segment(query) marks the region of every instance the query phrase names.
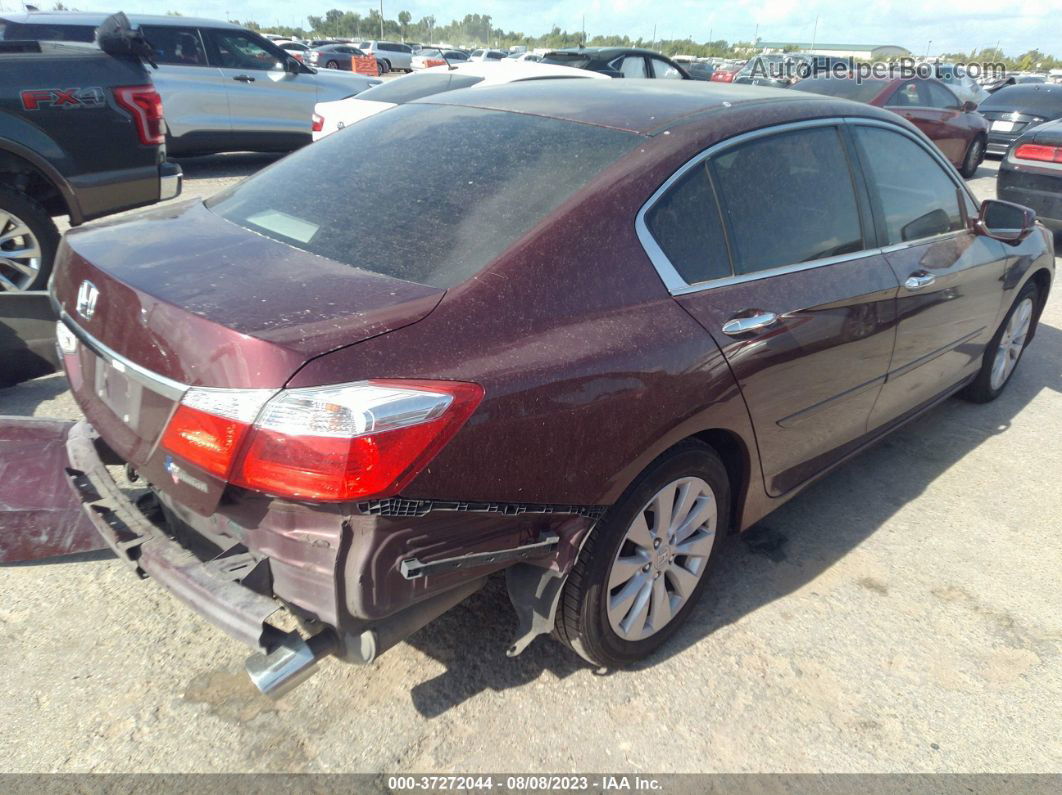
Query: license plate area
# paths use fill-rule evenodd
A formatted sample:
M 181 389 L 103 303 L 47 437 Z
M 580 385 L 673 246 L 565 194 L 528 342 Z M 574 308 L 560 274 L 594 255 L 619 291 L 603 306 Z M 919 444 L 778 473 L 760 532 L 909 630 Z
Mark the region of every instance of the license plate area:
M 142 385 L 127 376 L 124 365 L 117 362 L 110 362 L 96 358 L 94 390 L 98 398 L 112 413 L 133 430 L 137 430 L 139 422 L 144 391 Z
M 1011 132 L 1015 129 L 1016 123 L 1012 121 L 993 121 L 991 127 L 992 131 L 999 132 Z

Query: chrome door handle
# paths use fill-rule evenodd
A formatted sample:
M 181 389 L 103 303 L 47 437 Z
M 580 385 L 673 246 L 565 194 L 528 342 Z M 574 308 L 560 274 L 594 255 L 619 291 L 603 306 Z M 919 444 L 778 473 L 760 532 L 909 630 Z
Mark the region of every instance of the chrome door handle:
M 733 318 L 725 322 L 722 327 L 722 333 L 732 336 L 736 336 L 763 329 L 772 325 L 778 320 L 777 314 L 769 311 L 749 316 Z
M 931 285 L 935 282 L 935 276 L 924 271 L 917 271 L 909 276 L 904 283 L 904 287 L 908 290 L 913 291 L 922 289 Z

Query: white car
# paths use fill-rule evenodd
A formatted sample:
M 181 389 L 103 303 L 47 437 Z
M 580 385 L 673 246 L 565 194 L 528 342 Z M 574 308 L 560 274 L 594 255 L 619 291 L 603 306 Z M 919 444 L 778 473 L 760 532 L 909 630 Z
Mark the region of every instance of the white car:
M 312 136 L 315 141 L 365 118 L 413 100 L 450 90 L 479 87 L 531 80 L 564 78 L 579 79 L 611 79 L 606 75 L 572 67 L 507 60 L 501 62 L 473 63 L 448 68 L 444 66 L 433 67 L 383 83 L 352 97 L 335 101 L 317 103 L 312 122 Z
M 475 49 L 469 57 L 469 61 L 474 62 L 498 62 L 503 60 L 507 57 L 507 53 L 499 50 L 491 49 Z

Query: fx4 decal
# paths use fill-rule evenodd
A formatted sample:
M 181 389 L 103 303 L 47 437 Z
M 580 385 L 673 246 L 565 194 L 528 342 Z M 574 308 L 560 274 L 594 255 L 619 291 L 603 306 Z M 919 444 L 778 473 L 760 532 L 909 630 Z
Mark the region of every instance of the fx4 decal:
M 103 107 L 106 102 L 103 89 L 98 87 L 87 88 L 51 89 L 34 89 L 21 91 L 20 96 L 23 108 L 27 111 L 35 111 L 46 107 L 50 108 L 73 109 Z

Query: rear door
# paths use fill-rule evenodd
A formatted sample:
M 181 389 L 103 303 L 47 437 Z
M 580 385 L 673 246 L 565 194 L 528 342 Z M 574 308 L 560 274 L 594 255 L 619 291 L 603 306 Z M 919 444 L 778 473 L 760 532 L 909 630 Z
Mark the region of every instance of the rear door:
M 310 135 L 310 120 L 317 97 L 317 88 L 312 75 L 288 73 L 284 68 L 285 54 L 272 44 L 249 32 L 239 29 L 212 29 L 203 28 L 202 32 L 211 61 L 218 66 L 227 89 L 232 133 L 236 137 L 245 136 L 252 142 L 260 134 L 286 139 L 289 135 L 294 140 Z
M 142 30 L 153 48 L 158 70 L 153 73 L 153 81 L 162 98 L 166 122 L 172 137 L 179 138 L 189 133 L 227 134 L 231 128 L 227 85 L 220 69 L 209 64 L 204 43 L 197 28 L 143 25 Z
M 901 286 L 897 303 L 899 326 L 889 376 L 871 418 L 871 427 L 880 426 L 930 400 L 978 368 L 984 346 L 994 333 L 1003 298 L 1003 280 L 1007 254 L 1002 243 L 972 232 L 969 220 L 978 209 L 961 181 L 924 142 L 897 127 L 857 125 L 854 132 L 867 181 L 885 257 Z
M 693 162 L 664 186 L 640 217 L 639 231 L 648 252 L 678 302 L 710 333 L 725 355 L 743 392 L 756 432 L 767 491 L 773 495 L 785 494 L 860 444 L 888 367 L 894 345 L 896 277 L 871 242 L 874 233 L 860 174 L 851 168 L 851 147 L 834 122 L 789 125 L 734 139 L 710 150 L 708 159 Z

